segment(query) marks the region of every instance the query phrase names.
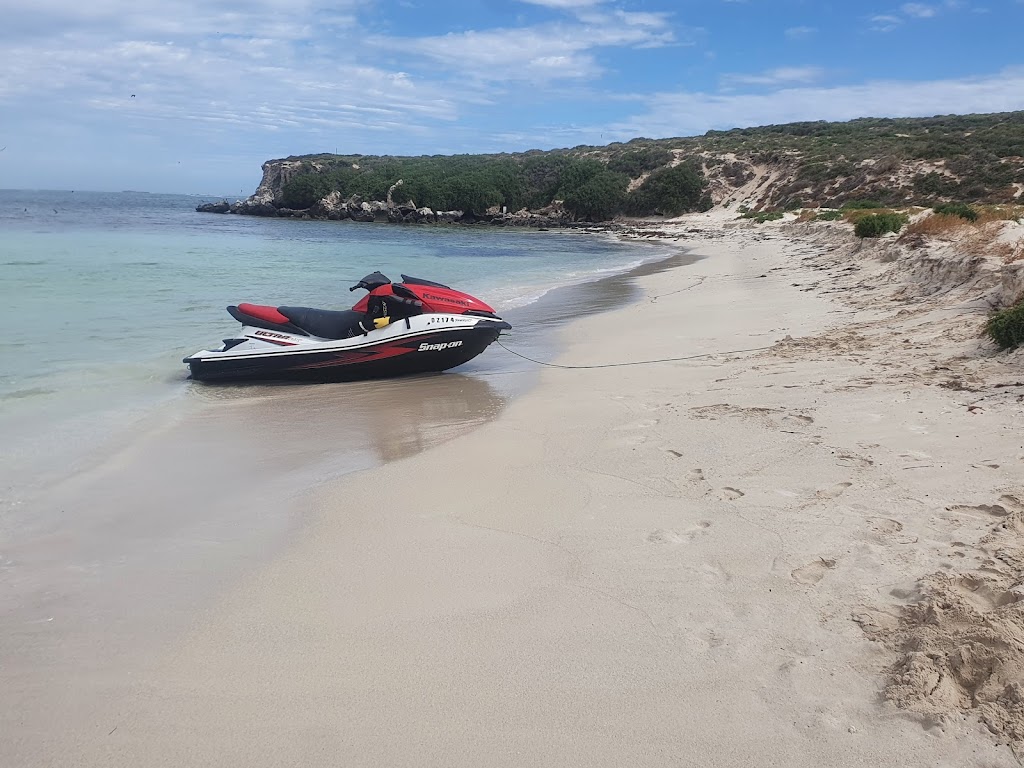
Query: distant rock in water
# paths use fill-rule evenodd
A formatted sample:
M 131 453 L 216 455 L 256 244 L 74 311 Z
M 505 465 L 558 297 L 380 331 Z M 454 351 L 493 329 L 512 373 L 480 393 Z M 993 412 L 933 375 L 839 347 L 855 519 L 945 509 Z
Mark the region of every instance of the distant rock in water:
M 204 203 L 197 206 L 196 211 L 200 212 L 226 214 L 230 212 L 231 206 L 226 200 L 213 203 Z

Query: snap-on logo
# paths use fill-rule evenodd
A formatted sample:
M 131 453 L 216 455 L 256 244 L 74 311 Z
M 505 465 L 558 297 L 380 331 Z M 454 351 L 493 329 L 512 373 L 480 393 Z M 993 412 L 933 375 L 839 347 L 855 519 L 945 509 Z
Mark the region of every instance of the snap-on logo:
M 462 346 L 463 341 L 459 340 L 450 342 L 433 344 L 427 343 L 421 343 L 418 348 L 418 351 L 438 351 Z

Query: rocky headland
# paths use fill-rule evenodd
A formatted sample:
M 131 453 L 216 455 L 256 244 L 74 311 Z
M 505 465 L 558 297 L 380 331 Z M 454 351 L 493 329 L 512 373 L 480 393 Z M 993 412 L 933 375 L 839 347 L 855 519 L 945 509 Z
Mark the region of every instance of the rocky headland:
M 759 213 L 840 207 L 866 199 L 891 208 L 958 202 L 1000 205 L 1020 203 L 1024 192 L 1024 112 L 955 116 L 916 119 L 864 119 L 843 123 L 814 122 L 710 132 L 697 138 L 635 139 L 626 143 L 507 154 L 440 157 L 403 157 L 319 154 L 266 161 L 257 191 L 245 200 L 205 202 L 196 209 L 202 212 L 311 219 L 424 224 L 484 224 L 554 228 L 654 217 L 671 218 L 683 213 L 720 208 Z

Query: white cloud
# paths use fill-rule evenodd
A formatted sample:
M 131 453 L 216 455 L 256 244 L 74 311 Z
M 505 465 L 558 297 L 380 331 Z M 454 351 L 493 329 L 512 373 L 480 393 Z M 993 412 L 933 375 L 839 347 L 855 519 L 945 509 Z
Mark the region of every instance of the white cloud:
M 818 32 L 816 28 L 805 26 L 797 26 L 785 30 L 785 36 L 792 40 L 804 39 L 812 36 Z
M 518 0 L 521 2 L 532 5 L 558 9 L 572 9 L 589 7 L 601 4 L 606 0 Z
M 903 23 L 903 19 L 897 16 L 886 14 L 876 15 L 871 17 L 872 27 L 873 31 L 888 32 L 895 30 Z
M 824 74 L 824 70 L 817 67 L 781 67 L 754 74 L 726 74 L 721 77 L 723 87 L 730 88 L 742 85 L 769 86 L 776 86 L 797 83 L 807 84 L 820 80 Z
M 649 98 L 647 112 L 614 125 L 613 130 L 620 139 L 638 136 L 680 136 L 700 134 L 710 129 L 724 129 L 811 120 L 843 121 L 865 116 L 896 117 L 930 116 L 938 114 L 1012 111 L 1024 108 L 1024 69 L 1014 69 L 984 77 L 915 82 L 911 81 L 877 81 L 845 86 L 783 88 L 768 93 L 714 94 L 699 92 L 662 93 Z
M 593 53 L 595 49 L 610 47 L 650 48 L 668 44 L 675 39 L 665 13 L 610 11 L 583 12 L 575 22 L 453 33 L 428 37 L 375 37 L 370 42 L 383 48 L 424 57 L 470 81 L 497 82 L 531 81 L 543 83 L 597 77 L 602 71 Z
M 907 16 L 915 18 L 929 18 L 934 17 L 937 13 L 937 9 L 933 6 L 921 3 L 906 3 L 901 6 L 901 11 Z

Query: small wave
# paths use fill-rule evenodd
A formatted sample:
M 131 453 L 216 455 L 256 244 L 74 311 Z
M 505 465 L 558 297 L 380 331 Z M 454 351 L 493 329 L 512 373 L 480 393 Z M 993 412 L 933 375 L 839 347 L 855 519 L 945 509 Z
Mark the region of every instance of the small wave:
M 17 400 L 46 395 L 55 393 L 56 390 L 39 387 L 16 390 L 5 394 L 0 395 L 0 400 Z
M 48 262 L 44 260 L 12 260 L 14 261 L 4 262 L 2 266 L 39 266 L 47 264 Z

